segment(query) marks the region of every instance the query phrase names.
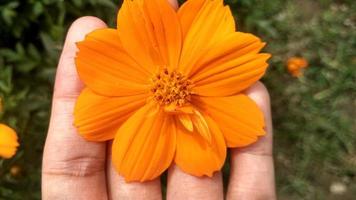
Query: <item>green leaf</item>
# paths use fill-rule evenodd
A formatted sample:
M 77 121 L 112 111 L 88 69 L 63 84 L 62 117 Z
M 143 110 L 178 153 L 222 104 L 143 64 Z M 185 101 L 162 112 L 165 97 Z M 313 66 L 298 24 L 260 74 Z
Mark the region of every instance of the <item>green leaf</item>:
M 36 17 L 43 13 L 43 10 L 44 8 L 41 2 L 39 1 L 35 2 L 35 3 L 33 7 L 33 12 L 35 16 Z

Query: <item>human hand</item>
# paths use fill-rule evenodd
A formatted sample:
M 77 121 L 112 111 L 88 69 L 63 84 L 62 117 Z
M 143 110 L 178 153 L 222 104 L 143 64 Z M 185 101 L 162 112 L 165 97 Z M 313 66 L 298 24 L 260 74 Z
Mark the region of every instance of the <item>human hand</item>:
M 43 157 L 42 184 L 43 199 L 91 199 L 95 200 L 106 199 L 162 199 L 160 179 L 142 183 L 126 183 L 123 178 L 113 168 L 111 162 L 111 142 L 105 143 L 88 142 L 79 136 L 73 124 L 73 112 L 75 102 L 83 87 L 82 83 L 79 79 L 76 71 L 74 59 L 77 49 L 75 43 L 84 39 L 85 35 L 93 30 L 106 27 L 105 23 L 95 17 L 83 17 L 74 22 L 69 31 L 58 66 L 54 92 L 51 119 Z M 230 179 L 227 194 L 227 199 L 275 199 L 274 172 L 272 153 L 272 128 L 268 92 L 261 83 L 257 83 L 246 91 L 249 97 L 256 101 L 264 113 L 266 124 L 267 135 L 259 139 L 257 143 L 244 148 L 231 149 L 231 164 Z M 183 172 L 176 166 L 171 166 L 168 171 L 167 190 L 167 199 L 223 199 L 223 189 L 221 172 L 216 172 L 212 178 L 191 176 Z M 177 1 L 170 0 L 173 6 L 177 9 Z

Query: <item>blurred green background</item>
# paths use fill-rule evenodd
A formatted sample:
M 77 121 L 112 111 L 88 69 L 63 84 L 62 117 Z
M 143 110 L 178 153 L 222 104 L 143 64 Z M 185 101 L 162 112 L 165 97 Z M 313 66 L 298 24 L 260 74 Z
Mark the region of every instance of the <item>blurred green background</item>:
M 280 200 L 309 199 L 314 200 L 343 199 L 356 199 L 356 83 L 356 4 L 354 0 L 229 0 L 224 1 L 231 6 L 238 23 L 238 30 L 256 34 L 269 43 L 265 50 L 275 56 L 270 60 L 271 66 L 263 81 L 269 89 L 271 95 L 274 125 L 276 174 L 278 195 Z M 100 17 L 111 26 L 115 26 L 116 14 L 120 1 L 102 0 L 0 0 L 0 95 L 4 103 L 4 112 L 0 114 L 0 122 L 9 124 L 17 130 L 21 143 L 20 149 L 15 157 L 9 160 L 0 160 L 0 199 L 40 199 L 40 180 L 42 149 L 47 131 L 52 91 L 56 66 L 66 32 L 70 24 L 78 17 L 88 15 Z M 309 66 L 302 77 L 293 78 L 286 69 L 286 60 L 294 56 L 301 56 L 309 62 Z M 226 177 L 228 165 L 225 169 Z

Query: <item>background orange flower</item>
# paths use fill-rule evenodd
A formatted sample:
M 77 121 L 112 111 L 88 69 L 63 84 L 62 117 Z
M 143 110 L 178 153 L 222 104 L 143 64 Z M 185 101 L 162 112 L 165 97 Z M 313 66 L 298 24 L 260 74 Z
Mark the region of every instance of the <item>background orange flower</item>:
M 15 154 L 19 145 L 18 140 L 17 142 L 18 138 L 16 132 L 11 128 L 8 126 L 4 124 L 0 124 L 0 157 L 7 158 L 7 159 L 13 157 Z
M 292 57 L 288 59 L 287 64 L 287 68 L 289 72 L 292 76 L 297 77 L 301 76 L 303 73 L 303 69 L 308 67 L 308 61 L 305 59 L 301 57 Z

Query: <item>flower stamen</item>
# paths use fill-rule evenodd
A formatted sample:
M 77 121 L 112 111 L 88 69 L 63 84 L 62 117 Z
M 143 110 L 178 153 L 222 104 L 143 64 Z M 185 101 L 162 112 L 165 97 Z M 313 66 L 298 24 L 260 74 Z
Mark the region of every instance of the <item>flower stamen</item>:
M 192 92 L 192 82 L 179 72 L 175 71 L 170 71 L 165 67 L 163 70 L 154 76 L 151 80 L 152 82 L 151 91 L 153 98 L 159 105 L 167 107 L 181 107 L 187 104 L 190 100 Z

